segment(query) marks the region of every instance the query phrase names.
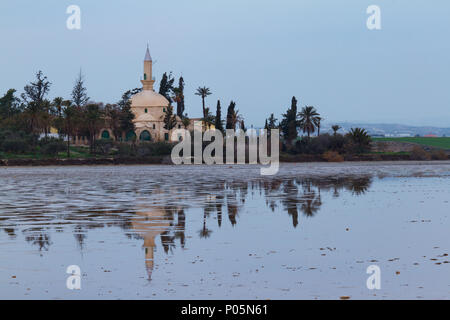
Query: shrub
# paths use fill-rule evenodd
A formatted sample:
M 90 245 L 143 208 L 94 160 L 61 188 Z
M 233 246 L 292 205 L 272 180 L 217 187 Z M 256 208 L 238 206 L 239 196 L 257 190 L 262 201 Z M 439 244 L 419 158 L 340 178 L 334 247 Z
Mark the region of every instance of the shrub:
M 338 153 L 339 152 L 333 151 L 326 151 L 322 156 L 322 158 L 328 162 L 343 162 L 344 160 L 343 156 Z
M 62 139 L 50 138 L 45 138 L 39 141 L 40 151 L 41 153 L 46 155 L 55 156 L 60 152 L 65 151 L 67 147 L 65 143 Z
M 449 157 L 444 150 L 433 150 L 431 153 L 431 159 L 436 160 L 448 160 L 449 158 Z
M 173 147 L 173 145 L 168 143 L 162 142 L 144 142 L 137 145 L 137 155 L 141 157 L 150 156 L 155 156 L 170 155 Z
M 431 159 L 431 155 L 422 148 L 418 146 L 414 146 L 410 154 L 411 159 L 416 160 L 429 160 Z
M 30 146 L 25 139 L 21 138 L 12 138 L 14 139 L 9 138 L 11 139 L 6 139 L 2 142 L 1 147 L 1 151 L 12 153 L 24 153 L 30 150 Z
M 136 147 L 134 144 L 124 143 L 126 142 L 121 142 L 116 145 L 118 150 L 117 153 L 119 157 L 132 157 L 136 155 Z
M 348 139 L 340 134 L 330 135 L 326 133 L 321 135 L 317 137 L 307 138 L 303 138 L 297 141 L 294 148 L 290 153 L 299 154 L 323 154 L 328 151 L 334 151 L 338 153 L 345 153 L 345 144 Z
M 36 137 L 32 135 L 26 134 L 20 131 L 12 131 L 6 130 L 0 132 L 0 151 L 14 153 L 23 153 L 32 151 L 36 142 Z
M 98 139 L 100 140 L 96 140 L 94 146 L 95 153 L 97 153 L 103 155 L 107 155 L 111 152 L 110 151 L 114 144 L 112 139 Z

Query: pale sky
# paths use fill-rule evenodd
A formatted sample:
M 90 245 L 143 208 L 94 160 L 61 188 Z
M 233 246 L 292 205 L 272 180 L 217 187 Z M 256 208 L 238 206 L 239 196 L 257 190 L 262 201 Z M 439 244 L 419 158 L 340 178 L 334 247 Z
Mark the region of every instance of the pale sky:
M 224 115 L 231 99 L 246 119 L 246 125 L 261 126 L 272 111 L 278 118 L 290 104 L 291 97 L 295 94 L 301 106 L 314 105 L 328 122 L 351 121 L 370 123 L 380 122 L 450 127 L 450 2 L 446 0 L 294 0 L 290 1 L 242 0 L 148 0 L 144 1 L 60 0 L 0 1 L 0 94 L 13 87 L 21 93 L 25 84 L 33 79 L 36 71 L 41 69 L 52 83 L 50 98 L 57 96 L 68 98 L 80 67 L 85 75 L 89 95 L 93 100 L 108 103 L 116 102 L 124 91 L 141 86 L 142 62 L 148 41 L 155 65 L 154 74 L 159 82 L 163 72 L 172 71 L 177 78 L 182 74 L 186 82 L 186 110 L 192 118 L 201 115 L 201 99 L 193 94 L 197 86 L 208 86 L 213 93 L 206 102 L 215 111 L 217 98 L 221 100 Z M 81 7 L 81 30 L 68 30 L 66 9 L 71 3 Z M 368 30 L 366 8 L 374 4 L 381 7 L 381 30 Z

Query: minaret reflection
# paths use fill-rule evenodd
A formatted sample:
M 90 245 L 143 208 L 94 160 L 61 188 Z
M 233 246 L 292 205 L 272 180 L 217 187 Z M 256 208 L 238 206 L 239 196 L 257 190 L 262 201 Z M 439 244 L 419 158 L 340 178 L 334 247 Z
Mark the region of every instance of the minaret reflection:
M 131 219 L 132 227 L 144 240 L 143 247 L 145 250 L 145 263 L 149 281 L 150 281 L 154 267 L 154 257 L 156 249 L 156 239 L 160 235 L 162 246 L 167 253 L 171 248 L 175 246 L 174 240 L 179 238 L 181 247 L 184 247 L 185 241 L 185 217 L 183 209 L 179 208 L 155 206 L 157 207 L 141 207 L 136 210 L 136 216 Z M 175 215 L 177 215 L 177 220 L 175 224 Z

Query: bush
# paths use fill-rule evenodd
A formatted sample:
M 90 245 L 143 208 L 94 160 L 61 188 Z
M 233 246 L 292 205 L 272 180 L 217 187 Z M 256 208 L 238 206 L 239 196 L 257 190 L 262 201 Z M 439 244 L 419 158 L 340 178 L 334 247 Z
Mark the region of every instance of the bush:
M 12 153 L 20 154 L 21 153 L 25 153 L 31 149 L 30 145 L 29 145 L 25 139 L 21 138 L 15 138 L 11 139 L 7 139 L 2 142 L 1 147 L 1 151 Z
M 322 156 L 322 158 L 328 162 L 343 162 L 344 160 L 343 156 L 338 153 L 339 152 L 333 151 L 326 151 Z
M 61 139 L 51 138 L 45 138 L 39 141 L 40 148 L 40 152 L 43 154 L 53 156 L 57 156 L 58 153 L 61 152 L 65 151 L 67 147 L 66 146 L 65 142 Z
M 334 151 L 338 153 L 344 153 L 344 146 L 346 142 L 346 138 L 340 134 L 334 135 L 324 134 L 317 137 L 307 138 L 303 138 L 295 143 L 295 147 L 292 151 L 292 153 L 309 154 L 323 154 L 328 151 Z
M 137 155 L 141 157 L 150 156 L 155 156 L 170 155 L 173 147 L 173 145 L 168 143 L 162 142 L 144 142 L 137 145 Z
M 114 145 L 113 140 L 111 139 L 99 139 L 101 140 L 96 140 L 94 146 L 95 153 L 97 153 L 103 155 L 107 155 L 109 154 L 111 149 Z
M 132 157 L 136 156 L 136 146 L 133 144 L 122 142 L 116 144 L 117 150 L 117 155 L 120 157 Z
M 24 153 L 28 152 L 33 151 L 34 146 L 36 143 L 36 136 L 30 135 L 20 131 L 12 131 L 6 130 L 0 132 L 0 151 L 14 153 Z
M 418 146 L 414 146 L 410 154 L 411 159 L 416 160 L 429 160 L 431 159 L 431 155 L 422 148 Z
M 435 150 L 431 152 L 431 159 L 436 160 L 448 160 L 449 158 L 449 157 L 444 150 Z

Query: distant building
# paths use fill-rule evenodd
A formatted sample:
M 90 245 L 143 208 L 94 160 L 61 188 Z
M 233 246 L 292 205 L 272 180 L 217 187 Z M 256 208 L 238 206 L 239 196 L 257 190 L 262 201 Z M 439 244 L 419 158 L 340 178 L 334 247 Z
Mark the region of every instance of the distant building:
M 437 135 L 433 134 L 428 134 L 426 135 L 423 136 L 429 138 L 434 138 L 439 137 Z
M 379 133 L 378 133 L 373 133 L 369 134 L 371 137 L 376 138 L 383 138 L 387 135 Z
M 386 136 L 384 137 L 410 137 L 414 136 L 410 133 L 389 133 L 384 135 Z

